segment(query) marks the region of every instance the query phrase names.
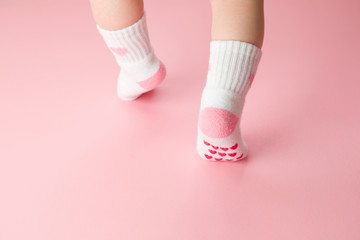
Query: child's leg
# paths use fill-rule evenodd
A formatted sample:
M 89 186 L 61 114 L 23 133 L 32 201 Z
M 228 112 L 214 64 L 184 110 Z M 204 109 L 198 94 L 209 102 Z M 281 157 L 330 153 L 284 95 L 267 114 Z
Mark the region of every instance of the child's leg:
M 129 26 L 133 24 L 141 18 L 143 14 L 144 8 L 143 0 L 90 0 L 93 16 L 96 22 L 101 28 L 109 30 L 118 30 Z
M 212 40 L 236 40 L 250 43 L 260 48 L 262 47 L 264 36 L 264 13 L 263 0 L 211 0 L 212 14 Z
M 117 88 L 118 97 L 124 100 L 130 101 L 135 99 L 144 93 L 156 88 L 163 80 L 166 74 L 166 70 L 164 64 L 157 58 L 151 45 L 146 22 L 146 13 L 144 10 L 143 0 L 90 0 L 91 5 L 94 18 L 97 24 L 97 28 L 104 39 L 106 44 L 114 55 L 118 64 L 121 68 L 118 79 Z
M 202 158 L 214 161 L 237 161 L 245 158 L 248 154 L 248 149 L 246 143 L 241 135 L 240 126 L 241 115 L 245 100 L 246 95 L 252 83 L 262 54 L 261 49 L 263 41 L 264 25 L 263 0 L 211 0 L 211 4 L 213 17 L 212 30 L 212 40 L 210 44 L 209 70 L 205 87 L 202 93 L 200 110 L 199 114 L 197 148 L 198 152 Z

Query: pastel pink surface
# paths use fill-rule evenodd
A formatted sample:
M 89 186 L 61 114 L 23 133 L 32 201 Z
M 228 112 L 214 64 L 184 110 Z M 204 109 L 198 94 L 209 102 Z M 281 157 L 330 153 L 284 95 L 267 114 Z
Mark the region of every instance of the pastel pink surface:
M 208 64 L 211 17 L 209 2 L 184 0 L 175 2 L 154 0 L 147 4 L 149 31 L 155 51 L 167 67 L 168 74 L 162 85 L 131 103 L 122 101 L 116 97 L 117 64 L 96 29 L 88 1 L 0 0 L 1 55 L 0 64 L 0 240 L 128 240 L 194 240 L 285 239 L 298 240 L 309 239 L 334 240 L 359 238 L 360 206 L 360 154 L 358 147 L 360 142 L 359 79 L 360 34 L 358 28 L 359 0 L 299 1 L 273 0 L 265 4 L 266 21 L 263 55 L 252 87 L 248 94 L 241 121 L 242 134 L 249 147 L 249 156 L 244 160 L 229 163 L 216 161 L 219 157 L 210 153 L 215 161 L 207 161 L 200 158 L 195 149 L 200 96 L 205 80 Z

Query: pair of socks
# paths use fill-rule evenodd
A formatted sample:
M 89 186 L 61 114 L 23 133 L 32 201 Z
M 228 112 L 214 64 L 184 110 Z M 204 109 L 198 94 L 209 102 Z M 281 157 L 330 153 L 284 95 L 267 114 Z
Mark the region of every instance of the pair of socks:
M 250 43 L 239 41 L 233 41 L 211 40 L 210 47 L 209 66 L 206 83 L 201 96 L 200 110 L 198 117 L 197 142 L 197 151 L 201 158 L 211 161 L 231 162 L 243 159 L 248 156 L 248 147 L 241 135 L 240 125 L 242 112 L 247 93 L 252 85 L 262 53 L 261 49 Z M 166 66 L 157 58 L 150 42 L 146 20 L 146 11 L 137 22 L 123 29 L 112 31 L 103 29 L 96 25 L 106 44 L 113 54 L 120 68 L 117 84 L 117 96 L 123 100 L 128 101 L 134 100 L 146 92 L 153 90 L 162 83 L 166 75 Z

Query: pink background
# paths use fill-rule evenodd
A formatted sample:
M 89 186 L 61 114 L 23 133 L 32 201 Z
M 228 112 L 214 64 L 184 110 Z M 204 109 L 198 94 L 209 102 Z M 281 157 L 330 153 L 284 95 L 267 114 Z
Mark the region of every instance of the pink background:
M 120 101 L 116 95 L 117 65 L 95 27 L 88 1 L 78 1 L 13 0 L 0 2 L 0 210 L 0 240 L 99 240 L 150 240 L 173 240 L 304 239 L 360 239 L 360 154 L 358 150 L 360 142 L 360 75 L 359 71 L 360 61 L 360 2 L 356 0 L 318 0 L 298 1 L 274 0 L 265 2 L 266 29 L 262 60 L 244 109 L 241 125 L 242 131 L 250 150 L 248 160 L 236 163 L 208 162 L 199 158 L 195 150 L 197 122 L 201 91 L 204 86 L 208 64 L 211 18 L 209 2 L 188 0 L 178 1 L 154 0 L 145 2 L 151 40 L 157 54 L 167 66 L 168 75 L 164 83 L 156 90 L 132 102 Z

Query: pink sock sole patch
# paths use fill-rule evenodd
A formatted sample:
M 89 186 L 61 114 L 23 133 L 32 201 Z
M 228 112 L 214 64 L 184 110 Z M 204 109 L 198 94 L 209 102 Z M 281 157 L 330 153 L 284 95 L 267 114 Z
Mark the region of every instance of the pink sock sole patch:
M 251 88 L 252 83 L 254 79 L 255 75 L 254 73 L 251 73 L 249 77 L 249 83 L 250 81 L 249 85 Z
M 128 53 L 127 49 L 123 48 L 115 48 L 111 47 L 113 48 L 109 48 L 117 54 L 117 55 L 122 56 L 123 56 Z
M 207 107 L 200 112 L 199 121 L 199 126 L 202 132 L 209 137 L 214 138 L 224 138 L 230 135 L 234 130 L 239 119 L 236 115 L 229 111 L 221 108 L 211 107 Z M 213 146 L 214 149 L 218 149 L 216 148 Z
M 155 88 L 162 82 L 165 77 L 166 73 L 166 69 L 163 63 L 161 62 L 158 70 L 154 75 L 147 79 L 139 82 L 137 82 L 141 87 L 147 90 L 151 90 Z

